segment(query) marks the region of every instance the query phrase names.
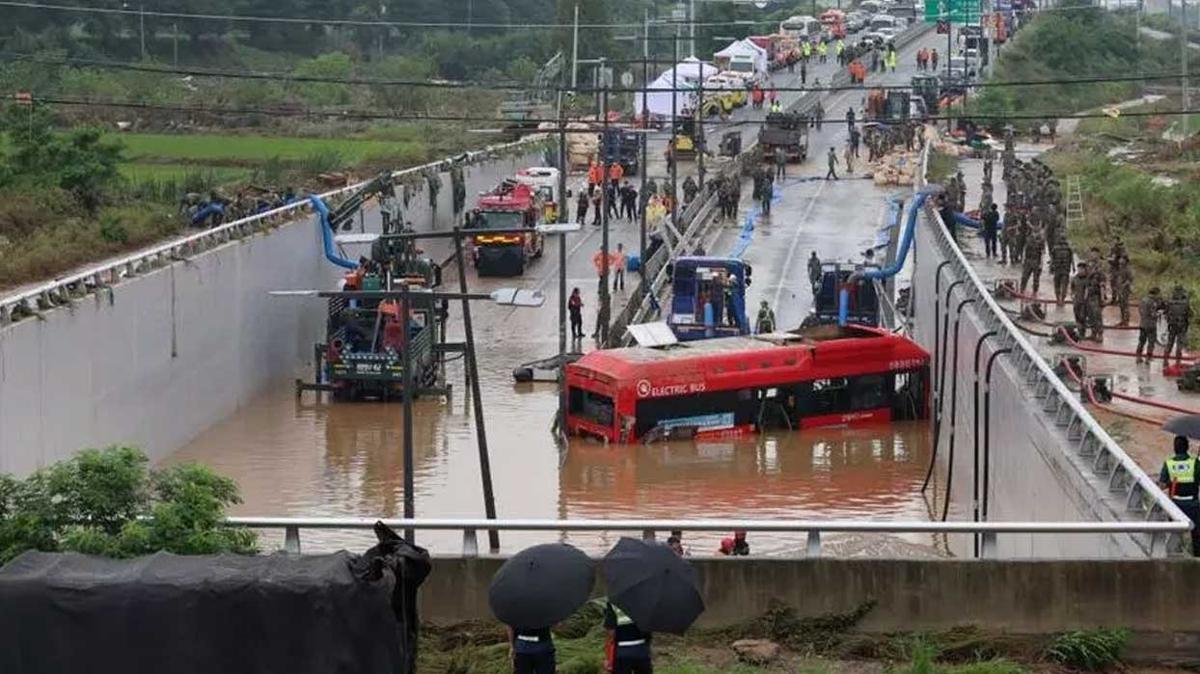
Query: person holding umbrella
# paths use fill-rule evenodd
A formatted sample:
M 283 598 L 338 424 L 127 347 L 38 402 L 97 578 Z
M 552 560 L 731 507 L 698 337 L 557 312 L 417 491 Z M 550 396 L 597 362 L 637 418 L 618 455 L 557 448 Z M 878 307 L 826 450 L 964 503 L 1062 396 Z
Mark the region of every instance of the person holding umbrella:
M 514 674 L 555 674 L 556 658 L 550 627 L 572 615 L 590 596 L 594 582 L 594 566 L 588 555 L 569 545 L 556 543 L 535 546 L 522 551 L 505 562 L 497 572 L 489 587 L 489 604 L 494 615 L 508 627 Z
M 609 593 L 604 624 L 609 633 L 608 656 L 613 674 L 652 674 L 651 634 L 655 632 L 682 634 L 703 612 L 704 604 L 699 591 L 694 569 L 669 546 L 631 538 L 621 538 L 604 559 L 602 570 Z

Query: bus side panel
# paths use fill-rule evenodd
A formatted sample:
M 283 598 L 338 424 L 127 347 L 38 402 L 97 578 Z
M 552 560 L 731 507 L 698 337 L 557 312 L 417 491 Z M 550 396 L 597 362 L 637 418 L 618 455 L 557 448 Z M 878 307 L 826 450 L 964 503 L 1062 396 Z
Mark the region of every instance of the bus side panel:
M 800 418 L 800 429 L 807 429 L 831 427 L 860 426 L 888 423 L 892 418 L 891 410 L 887 408 L 865 410 L 806 417 Z

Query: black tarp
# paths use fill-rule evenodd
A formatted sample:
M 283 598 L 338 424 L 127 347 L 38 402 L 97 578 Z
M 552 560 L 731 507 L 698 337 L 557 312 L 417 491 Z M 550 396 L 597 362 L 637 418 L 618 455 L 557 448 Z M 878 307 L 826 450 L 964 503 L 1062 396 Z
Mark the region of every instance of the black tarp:
M 338 672 L 402 674 L 413 670 L 417 625 L 415 591 L 430 569 L 426 552 L 393 538 L 361 556 L 342 552 L 330 555 L 180 556 L 163 553 L 130 560 L 115 560 L 70 553 L 25 552 L 0 570 L 0 672 L 7 674 L 73 673 L 152 674 L 328 674 Z

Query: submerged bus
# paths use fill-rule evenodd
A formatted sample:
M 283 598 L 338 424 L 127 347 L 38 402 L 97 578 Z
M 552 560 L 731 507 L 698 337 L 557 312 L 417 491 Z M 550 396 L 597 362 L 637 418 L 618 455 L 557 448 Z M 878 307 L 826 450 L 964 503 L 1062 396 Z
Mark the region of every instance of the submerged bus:
M 646 442 L 671 437 L 732 438 L 771 428 L 794 429 L 861 425 L 927 417 L 929 405 L 929 354 L 912 340 L 879 328 L 852 325 L 844 326 L 816 326 L 795 332 L 701 340 L 660 347 L 633 347 L 591 352 L 565 369 L 568 392 L 567 428 L 570 433 L 620 443 Z

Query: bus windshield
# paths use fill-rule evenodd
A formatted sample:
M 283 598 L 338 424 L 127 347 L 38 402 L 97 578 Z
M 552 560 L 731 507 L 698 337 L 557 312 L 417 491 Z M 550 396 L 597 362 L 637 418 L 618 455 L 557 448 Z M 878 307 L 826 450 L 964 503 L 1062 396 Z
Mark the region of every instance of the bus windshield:
M 573 417 L 605 427 L 612 427 L 614 422 L 614 406 L 612 398 L 599 393 L 573 387 L 569 391 L 568 400 L 568 411 Z

